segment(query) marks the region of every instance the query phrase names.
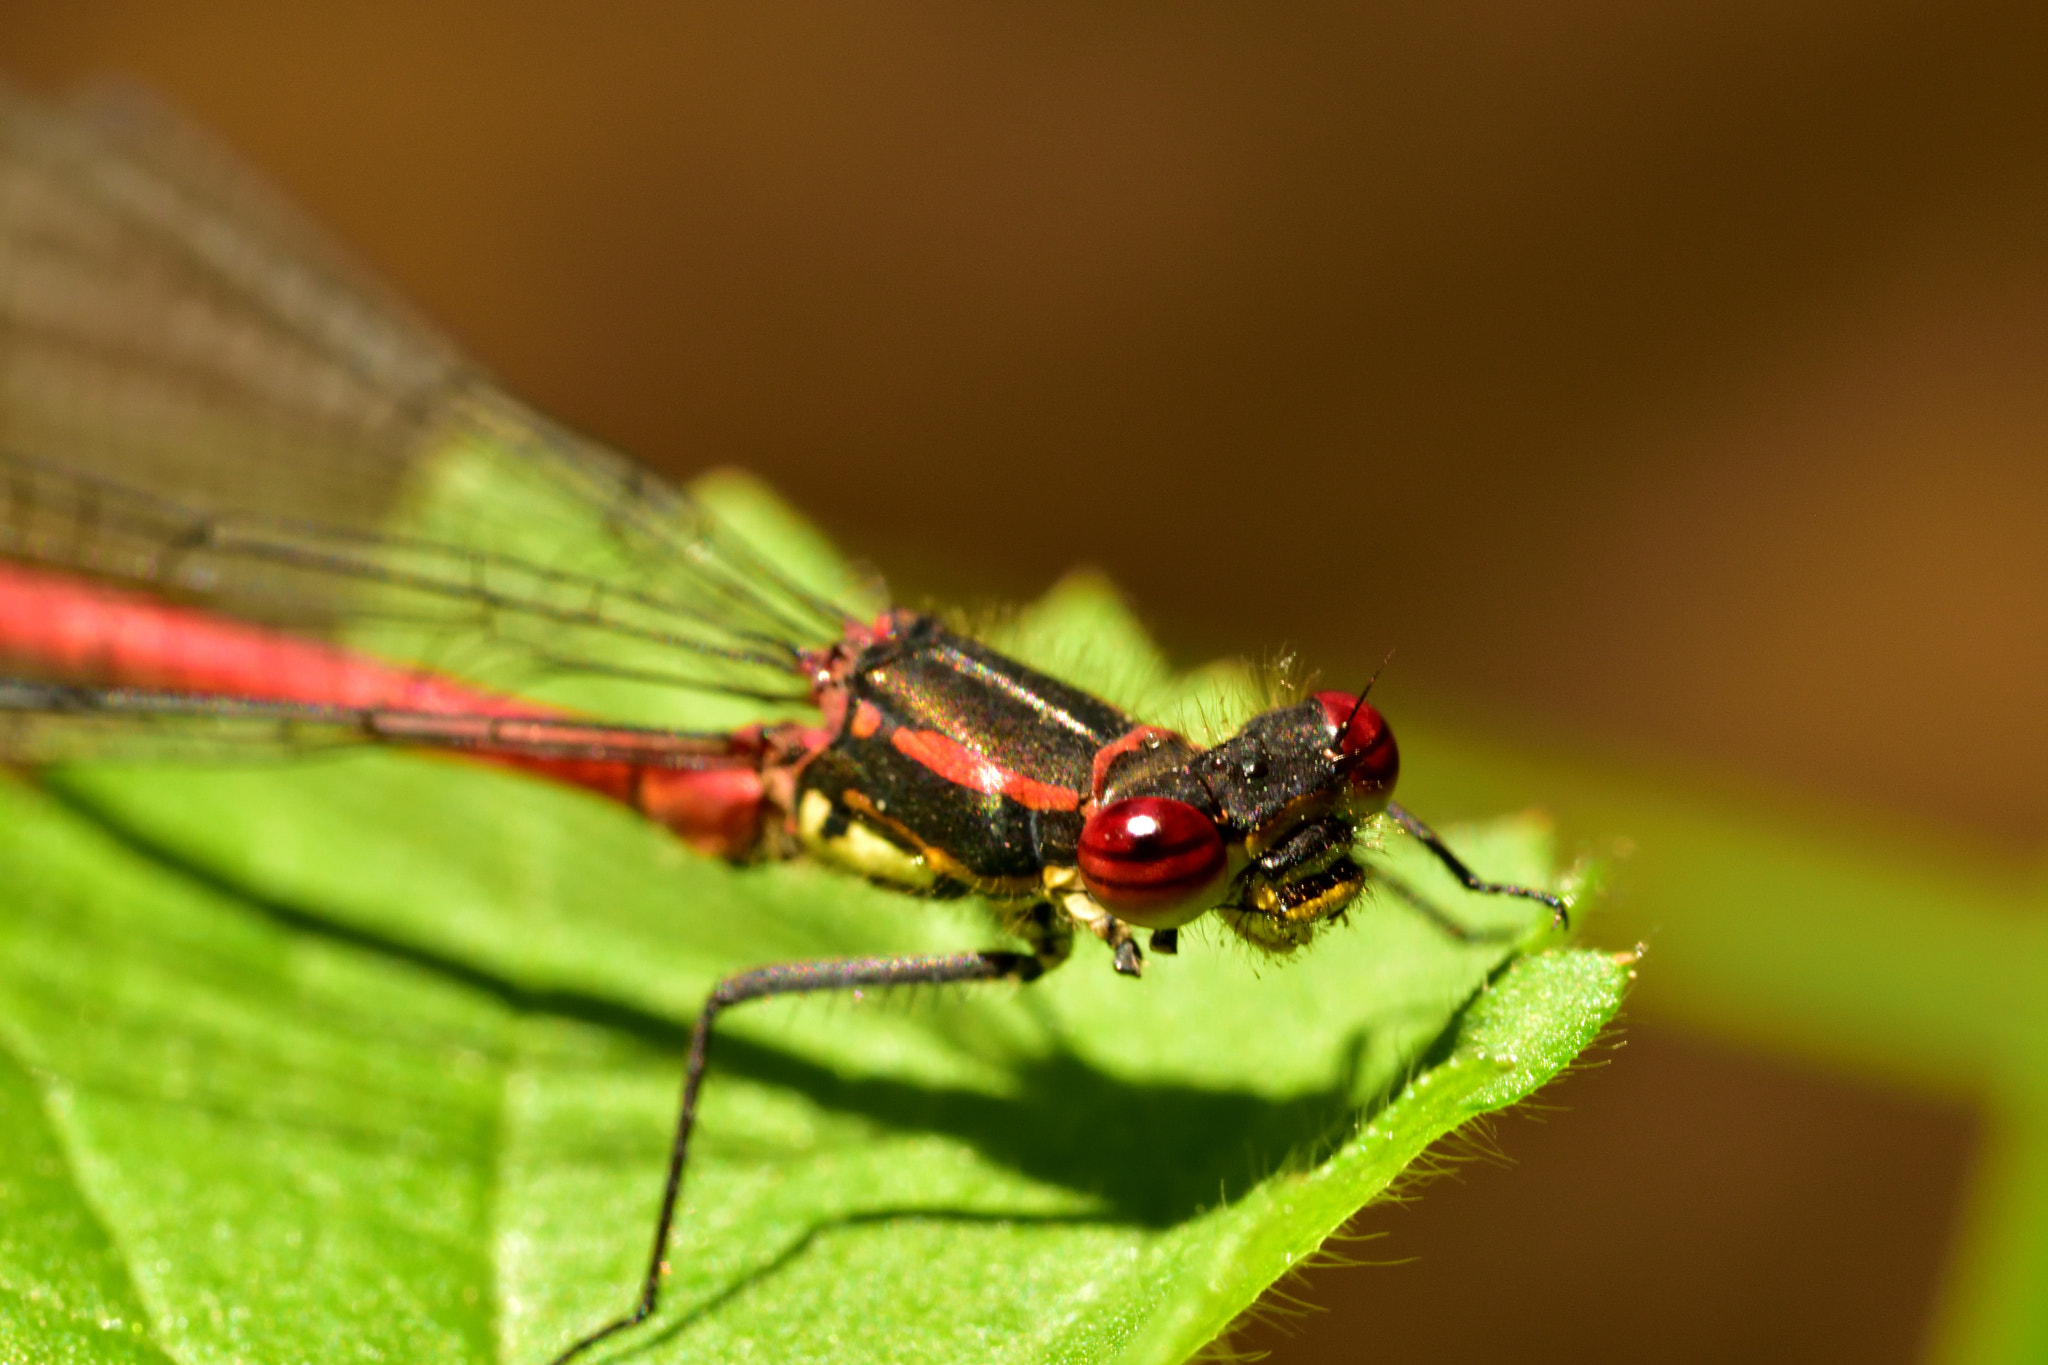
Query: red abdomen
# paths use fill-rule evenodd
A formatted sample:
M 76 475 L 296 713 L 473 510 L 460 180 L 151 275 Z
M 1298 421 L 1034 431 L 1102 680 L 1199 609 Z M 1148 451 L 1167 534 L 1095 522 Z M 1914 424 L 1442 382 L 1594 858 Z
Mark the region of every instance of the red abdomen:
M 407 716 L 559 719 L 567 713 L 536 703 L 482 691 L 425 671 L 397 667 L 331 644 L 299 638 L 109 588 L 67 575 L 0 562 L 0 660 L 31 675 L 68 683 L 177 694 L 202 711 L 208 698 L 287 703 Z M 464 746 L 463 754 L 590 790 L 638 809 L 707 851 L 731 857 L 748 857 L 759 839 L 763 797 L 761 773 L 744 760 L 758 742 L 735 736 L 732 761 L 697 770 L 604 759 L 579 759 Z

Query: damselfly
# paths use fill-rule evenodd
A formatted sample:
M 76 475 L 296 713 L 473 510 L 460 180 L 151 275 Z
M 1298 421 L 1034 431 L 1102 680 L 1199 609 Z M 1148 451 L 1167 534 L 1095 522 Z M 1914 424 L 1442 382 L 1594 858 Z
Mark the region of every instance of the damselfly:
M 1255 949 L 1292 953 L 1346 911 L 1372 876 L 1354 848 L 1382 820 L 1416 839 L 1469 889 L 1537 900 L 1562 923 L 1566 904 L 1546 891 L 1485 881 L 1391 797 L 1400 766 L 1393 732 L 1363 691 L 1320 691 L 1268 710 L 1207 749 L 1013 659 L 935 618 L 806 581 L 644 469 L 553 426 L 513 401 L 190 131 L 129 101 L 56 109 L 0 95 L 0 757 L 32 764 L 109 755 L 228 755 L 358 743 L 455 752 L 601 792 L 710 854 L 739 862 L 808 857 L 919 897 L 980 897 L 1013 949 L 770 964 L 721 981 L 697 1017 L 648 1266 L 631 1310 L 566 1346 L 559 1363 L 654 1313 L 715 1020 L 726 1007 L 770 996 L 898 985 L 1036 979 L 1093 938 L 1116 973 L 1138 977 L 1145 953 L 1173 954 L 1181 927 L 1210 914 Z M 717 731 L 685 731 L 550 708 L 518 696 L 524 682 L 567 675 L 743 698 L 769 718 Z M 599 545 L 551 556 L 505 548 L 504 523 L 552 518 L 599 527 Z M 448 517 L 448 488 L 484 466 L 534 496 L 513 506 L 473 500 Z

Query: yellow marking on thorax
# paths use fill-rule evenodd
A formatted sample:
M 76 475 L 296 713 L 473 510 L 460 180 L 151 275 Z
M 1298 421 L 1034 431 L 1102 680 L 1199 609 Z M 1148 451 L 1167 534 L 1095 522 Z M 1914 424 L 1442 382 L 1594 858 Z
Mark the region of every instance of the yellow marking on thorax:
M 930 890 L 938 876 L 922 856 L 901 847 L 858 819 L 849 819 L 841 832 L 831 836 L 825 832 L 833 814 L 833 803 L 821 793 L 811 790 L 802 796 L 798 813 L 798 833 L 807 853 L 870 879 L 919 890 Z

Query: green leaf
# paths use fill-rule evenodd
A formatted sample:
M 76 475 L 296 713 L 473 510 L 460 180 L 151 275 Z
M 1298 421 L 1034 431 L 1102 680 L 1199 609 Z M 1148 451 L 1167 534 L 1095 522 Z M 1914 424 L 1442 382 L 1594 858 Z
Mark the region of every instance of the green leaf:
M 993 936 L 971 905 L 922 904 L 803 864 L 737 869 L 705 859 L 596 797 L 454 762 L 369 753 L 269 770 L 77 769 L 0 793 L 0 1337 L 10 1359 L 539 1361 L 629 1303 L 645 1256 L 690 1019 L 721 973 L 791 957 L 986 946 Z M 1219 935 L 1194 933 L 1136 982 L 1115 976 L 1098 946 L 1038 985 L 749 1004 L 723 1023 L 659 1320 L 609 1352 L 631 1360 L 1181 1361 L 1202 1347 L 1444 1132 L 1526 1095 L 1566 1065 L 1614 1014 L 1630 962 L 1552 946 L 1533 906 L 1465 896 L 1407 839 L 1391 836 L 1379 864 L 1473 934 L 1461 940 L 1401 897 L 1382 893 L 1295 961 L 1256 960 Z M 1074 582 L 1014 623 L 1014 647 L 1057 668 L 1058 641 L 1085 636 L 1153 715 L 1238 714 L 1253 693 L 1235 673 L 1176 682 L 1100 585 Z M 1516 821 L 1456 832 L 1462 852 L 1491 874 L 1541 882 L 1551 867 L 1545 827 Z M 772 509 L 750 524 L 772 540 Z

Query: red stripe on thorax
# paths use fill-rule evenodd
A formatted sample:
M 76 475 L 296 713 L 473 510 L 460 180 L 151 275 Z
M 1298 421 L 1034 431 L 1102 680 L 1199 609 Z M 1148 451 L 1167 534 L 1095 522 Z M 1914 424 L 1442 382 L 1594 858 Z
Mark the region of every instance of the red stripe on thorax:
M 1154 738 L 1169 740 L 1180 738 L 1176 732 L 1158 726 L 1140 725 L 1098 750 L 1092 762 L 1091 793 L 1098 802 L 1102 797 L 1110 768 L 1116 759 L 1141 747 Z
M 948 781 L 971 790 L 989 794 L 999 793 L 1031 809 L 1043 811 L 1072 811 L 1078 809 L 1082 794 L 1010 772 L 985 756 L 938 732 L 898 728 L 888 736 L 892 747 Z

